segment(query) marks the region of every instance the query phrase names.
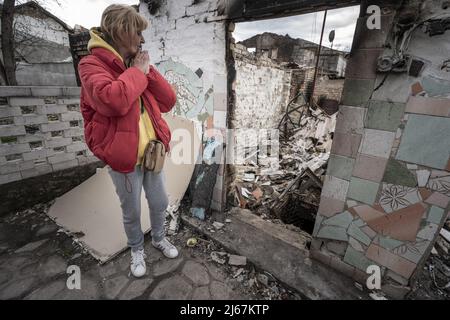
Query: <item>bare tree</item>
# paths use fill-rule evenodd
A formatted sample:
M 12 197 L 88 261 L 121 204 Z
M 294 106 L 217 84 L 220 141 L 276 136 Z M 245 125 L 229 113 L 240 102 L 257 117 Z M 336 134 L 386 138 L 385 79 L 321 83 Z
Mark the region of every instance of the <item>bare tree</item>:
M 17 85 L 16 74 L 16 40 L 23 44 L 29 42 L 31 41 L 26 39 L 33 39 L 34 37 L 28 37 L 27 34 L 26 26 L 21 25 L 20 27 L 14 23 L 14 19 L 16 6 L 21 4 L 23 1 L 15 0 L 4 0 L 3 4 L 3 8 L 1 16 L 1 25 L 2 35 L 1 33 L 2 56 L 0 60 L 0 75 L 2 84 L 13 86 Z M 61 5 L 60 0 L 51 0 L 60 5 Z M 42 1 L 35 1 L 36 3 L 41 4 Z M 24 28 L 26 30 L 19 30 Z M 20 37 L 16 39 L 18 35 Z

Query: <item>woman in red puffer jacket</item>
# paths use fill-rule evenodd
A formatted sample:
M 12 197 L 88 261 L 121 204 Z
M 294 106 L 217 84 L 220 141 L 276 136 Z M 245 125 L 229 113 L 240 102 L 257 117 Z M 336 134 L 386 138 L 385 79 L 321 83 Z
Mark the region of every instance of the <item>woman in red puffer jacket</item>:
M 125 231 L 131 251 L 131 272 L 137 277 L 143 276 L 146 272 L 144 248 L 144 235 L 141 229 L 140 218 L 141 189 L 145 191 L 149 206 L 152 229 L 152 244 L 170 258 L 175 258 L 178 254 L 177 249 L 166 239 L 164 230 L 165 212 L 168 205 L 168 199 L 165 187 L 164 173 L 142 172 L 140 167 L 145 147 L 150 140 L 155 139 L 162 141 L 168 151 L 171 137 L 170 129 L 160 113 L 169 112 L 176 103 L 176 94 L 171 86 L 150 62 L 148 51 L 140 51 L 145 40 L 141 33 L 148 27 L 148 22 L 133 7 L 124 5 L 111 5 L 103 12 L 101 28 L 93 28 L 90 33 L 91 37 L 88 47 L 90 54 L 80 61 L 78 69 L 82 85 L 81 92 L 81 110 L 84 120 L 85 139 L 90 150 L 100 159 L 106 163 L 121 203 Z

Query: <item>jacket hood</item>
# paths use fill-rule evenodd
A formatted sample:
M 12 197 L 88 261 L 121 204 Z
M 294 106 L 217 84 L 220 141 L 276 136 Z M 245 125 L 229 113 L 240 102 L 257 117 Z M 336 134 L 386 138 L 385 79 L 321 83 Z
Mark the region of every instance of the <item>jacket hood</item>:
M 88 43 L 88 49 L 89 53 L 93 53 L 90 51 L 95 48 L 101 48 L 106 49 L 111 52 L 115 54 L 123 63 L 123 59 L 117 51 L 108 43 L 104 40 L 104 36 L 100 29 L 101 28 L 95 27 L 90 30 L 90 34 L 91 38 Z

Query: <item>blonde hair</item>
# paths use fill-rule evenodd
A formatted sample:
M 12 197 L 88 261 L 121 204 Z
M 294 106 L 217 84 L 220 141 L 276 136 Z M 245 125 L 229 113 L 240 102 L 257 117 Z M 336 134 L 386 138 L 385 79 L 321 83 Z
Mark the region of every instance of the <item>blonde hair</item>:
M 114 4 L 107 7 L 102 14 L 101 27 L 102 32 L 115 43 L 121 43 L 127 41 L 130 37 L 132 35 L 148 28 L 148 21 L 144 17 L 140 15 L 134 7 L 126 5 Z

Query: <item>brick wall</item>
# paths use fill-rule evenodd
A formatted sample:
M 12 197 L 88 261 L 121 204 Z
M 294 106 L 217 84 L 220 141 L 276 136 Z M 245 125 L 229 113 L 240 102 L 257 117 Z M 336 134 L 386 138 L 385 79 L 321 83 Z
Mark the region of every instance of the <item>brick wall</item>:
M 0 185 L 42 175 L 99 161 L 90 151 L 84 142 L 83 121 L 80 111 L 79 102 L 80 89 L 76 87 L 0 87 Z

